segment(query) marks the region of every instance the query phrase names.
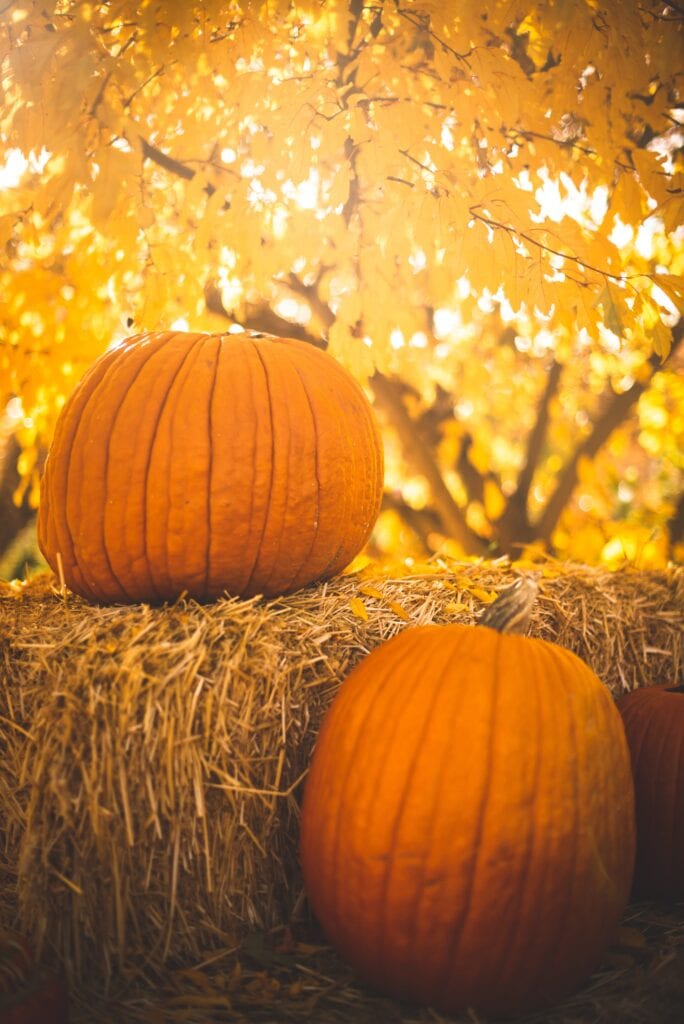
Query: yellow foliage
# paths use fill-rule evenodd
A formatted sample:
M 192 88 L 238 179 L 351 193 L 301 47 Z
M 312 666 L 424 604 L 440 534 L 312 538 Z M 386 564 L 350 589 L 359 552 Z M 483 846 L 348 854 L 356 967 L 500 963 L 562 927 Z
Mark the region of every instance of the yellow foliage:
M 469 607 L 466 602 L 458 601 L 448 601 L 443 607 L 443 611 L 448 614 L 456 615 L 465 612 L 469 612 Z
M 220 330 L 256 309 L 289 299 L 309 310 L 308 330 L 325 334 L 329 350 L 364 383 L 377 371 L 404 378 L 422 410 L 438 385 L 454 396 L 454 416 L 441 424 L 436 451 L 445 478 L 474 531 L 489 540 L 515 484 L 553 353 L 566 368 L 529 502 L 538 510 L 609 384 L 619 390 L 648 371 L 650 354 L 667 357 L 673 319 L 684 305 L 681 157 L 669 143 L 673 108 L 680 103 L 683 20 L 658 17 L 636 0 L 597 9 L 585 0 L 557 0 L 552 4 L 496 0 L 486 6 L 407 0 L 399 5 L 349 5 L 348 0 L 160 5 L 152 1 L 5 5 L 0 16 L 3 103 L 0 109 L 0 411 L 11 396 L 21 396 L 27 428 L 21 439 L 28 454 L 49 442 L 60 406 L 90 362 L 129 331 L 172 326 Z M 375 535 L 378 548 L 422 557 L 422 546 L 404 524 L 384 513 Z M 474 499 L 454 468 L 466 434 L 474 440 L 467 457 L 485 481 Z M 655 455 L 673 448 L 643 406 L 643 447 Z M 388 459 L 388 473 L 398 491 L 412 474 L 401 458 Z M 24 484 L 37 497 L 36 460 L 23 462 Z M 581 532 L 563 529 L 561 551 L 576 552 Z M 602 557 L 598 536 L 590 534 L 584 557 Z M 669 469 L 660 481 L 670 494 L 677 485 Z M 625 460 L 636 441 L 625 433 Z M 675 421 L 680 400 L 666 406 Z
M 505 509 L 506 505 L 506 501 L 501 489 L 495 481 L 487 479 L 484 484 L 484 505 L 487 518 L 490 523 L 495 521 L 501 516 Z
M 389 601 L 388 606 L 398 617 L 406 621 L 407 621 L 411 618 L 405 608 L 397 601 Z
M 640 569 L 662 568 L 668 561 L 668 545 L 666 536 L 663 530 L 654 531 L 635 525 L 622 524 L 619 529 L 611 530 L 611 535 L 602 548 L 599 560 L 611 569 L 621 568 L 628 564 Z
M 361 598 L 351 598 L 349 603 L 352 612 L 355 616 L 364 621 L 367 621 L 369 617 L 367 609 Z

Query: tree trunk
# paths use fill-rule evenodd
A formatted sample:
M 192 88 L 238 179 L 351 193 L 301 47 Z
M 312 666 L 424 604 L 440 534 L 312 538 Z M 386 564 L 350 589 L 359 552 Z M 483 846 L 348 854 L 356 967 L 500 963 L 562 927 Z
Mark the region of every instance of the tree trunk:
M 19 444 L 14 436 L 10 436 L 4 439 L 0 439 L 0 555 L 4 552 L 11 542 L 26 525 L 34 514 L 26 498 L 19 507 L 14 503 L 13 495 L 20 481 L 17 465 L 17 461 L 20 453 Z
M 430 448 L 421 440 L 415 424 L 406 409 L 397 388 L 392 381 L 377 372 L 370 381 L 377 405 L 383 412 L 400 439 L 405 456 L 415 470 L 427 480 L 432 496 L 434 507 L 439 516 L 445 534 L 457 541 L 468 555 L 481 555 L 487 552 L 487 542 L 472 531 L 466 522 L 464 513 L 458 506 L 446 485 Z

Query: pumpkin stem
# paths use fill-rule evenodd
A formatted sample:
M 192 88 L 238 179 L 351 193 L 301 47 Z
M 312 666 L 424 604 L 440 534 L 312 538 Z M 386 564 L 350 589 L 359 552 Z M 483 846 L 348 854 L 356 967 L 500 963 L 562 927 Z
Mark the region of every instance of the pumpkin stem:
M 532 610 L 538 594 L 538 574 L 526 574 L 520 576 L 513 584 L 500 593 L 494 602 L 486 608 L 477 621 L 477 625 L 490 627 L 501 633 L 514 633 L 525 634 L 529 626 Z

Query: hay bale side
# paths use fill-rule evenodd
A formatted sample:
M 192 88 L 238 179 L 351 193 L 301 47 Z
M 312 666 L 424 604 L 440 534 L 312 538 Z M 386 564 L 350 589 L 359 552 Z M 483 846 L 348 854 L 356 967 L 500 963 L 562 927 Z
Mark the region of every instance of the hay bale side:
M 183 601 L 169 608 L 91 606 L 72 596 L 59 596 L 50 577 L 42 576 L 26 587 L 0 587 L 0 906 L 0 923 L 17 925 L 40 945 L 44 942 L 73 977 L 126 975 L 201 956 L 209 947 L 237 942 L 247 929 L 267 929 L 287 919 L 302 895 L 296 854 L 299 789 L 321 719 L 342 679 L 359 658 L 410 623 L 472 621 L 482 607 L 482 598 L 511 583 L 509 567 L 452 563 L 406 578 L 365 580 L 351 575 L 272 601 L 227 599 L 205 606 Z M 639 685 L 681 681 L 684 572 L 640 573 L 548 568 L 529 632 L 558 642 L 584 657 L 615 695 Z M 368 620 L 353 599 L 362 599 Z

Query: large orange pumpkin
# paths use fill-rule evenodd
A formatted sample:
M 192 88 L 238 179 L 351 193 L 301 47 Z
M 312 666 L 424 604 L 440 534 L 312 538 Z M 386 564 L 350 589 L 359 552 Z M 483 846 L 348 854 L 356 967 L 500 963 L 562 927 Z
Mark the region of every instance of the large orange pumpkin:
M 86 374 L 61 413 L 45 467 L 38 524 L 40 546 L 48 562 L 72 590 L 94 602 L 170 601 L 184 591 L 202 601 L 224 593 L 278 595 L 340 571 L 362 549 L 380 508 L 383 466 L 380 436 L 370 404 L 354 379 L 329 354 L 301 341 L 249 332 L 220 334 L 163 332 L 133 336 L 101 357 Z
M 369 984 L 389 994 L 457 1013 L 470 1005 L 486 1013 L 513 1013 L 547 1004 L 574 988 L 596 967 L 616 931 L 629 894 L 634 860 L 634 800 L 627 745 L 614 700 L 589 667 L 572 653 L 542 640 L 498 633 L 489 627 L 458 625 L 411 627 L 367 656 L 343 683 L 321 727 L 305 787 L 301 817 L 301 860 L 306 890 L 314 912 L 332 944 Z
M 684 686 L 657 685 L 637 689 L 620 698 L 617 703 L 623 720 L 631 754 L 636 800 L 637 848 L 634 889 L 641 896 L 675 899 L 684 899 Z

